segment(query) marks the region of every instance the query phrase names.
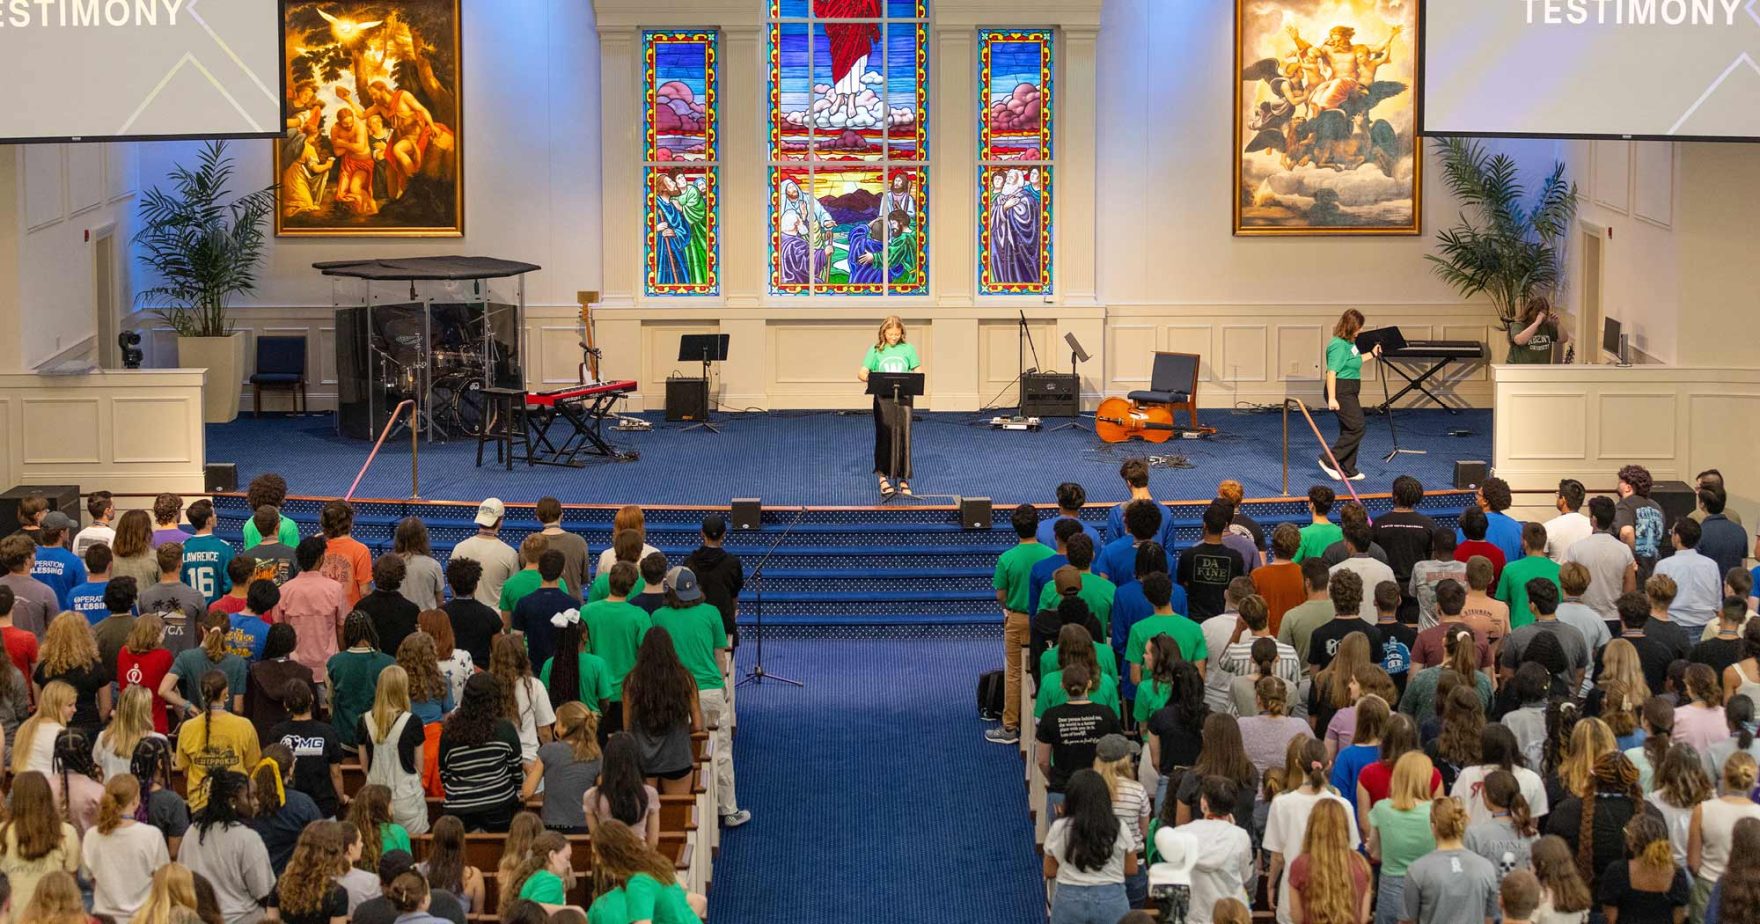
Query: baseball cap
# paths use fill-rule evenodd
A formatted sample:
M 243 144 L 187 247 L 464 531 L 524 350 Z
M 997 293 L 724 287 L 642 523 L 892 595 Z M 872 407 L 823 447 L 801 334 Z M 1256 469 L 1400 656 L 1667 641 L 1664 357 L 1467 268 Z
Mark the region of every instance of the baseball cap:
M 40 523 L 41 528 L 45 530 L 67 529 L 72 528 L 77 524 L 62 511 L 50 511 Z
M 378 865 L 378 870 L 381 882 L 389 884 L 404 872 L 415 866 L 415 860 L 409 852 L 399 849 L 395 849 L 382 853 Z
M 505 508 L 503 503 L 500 499 L 492 497 L 484 500 L 480 505 L 475 518 L 476 525 L 485 527 L 493 526 L 505 516 Z
M 1099 741 L 1097 745 L 1096 755 L 1099 760 L 1110 762 L 1121 760 L 1128 757 L 1136 757 L 1140 752 L 1140 746 L 1122 735 L 1114 733 L 1103 736 Z
M 675 567 L 669 570 L 665 578 L 665 587 L 685 603 L 703 599 L 703 595 L 695 575 L 690 569 L 683 567 Z
M 703 517 L 701 529 L 702 533 L 711 540 L 719 540 L 726 534 L 726 519 L 720 513 L 709 513 Z
M 1053 572 L 1053 579 L 1058 596 L 1067 596 L 1080 592 L 1082 585 L 1081 573 L 1072 566 L 1066 565 L 1060 567 Z

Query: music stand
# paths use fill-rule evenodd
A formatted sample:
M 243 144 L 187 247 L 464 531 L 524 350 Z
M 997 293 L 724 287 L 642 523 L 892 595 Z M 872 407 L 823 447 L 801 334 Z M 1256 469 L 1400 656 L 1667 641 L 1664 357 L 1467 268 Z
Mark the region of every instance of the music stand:
M 921 396 L 924 392 L 925 375 L 921 373 L 870 372 L 865 393 L 882 398 L 889 398 L 899 405 L 899 413 L 894 414 L 891 423 L 891 460 L 890 473 L 896 473 L 900 470 L 901 454 L 909 452 L 912 413 L 910 407 L 902 405 L 901 398 Z M 885 499 L 883 503 L 902 495 L 896 494 Z
M 725 361 L 728 355 L 730 335 L 725 333 L 712 334 L 685 334 L 680 337 L 678 362 L 702 362 L 704 390 L 704 416 L 702 422 L 683 428 L 687 431 L 700 429 L 719 434 L 720 430 L 713 424 L 710 394 L 710 371 L 712 363 Z
M 1381 358 L 1384 363 L 1408 345 L 1399 328 L 1395 326 L 1358 333 L 1355 343 L 1360 353 L 1370 353 L 1379 345 L 1381 351 Z M 1402 454 L 1427 455 L 1427 450 L 1402 449 L 1399 444 L 1394 417 L 1394 410 L 1388 392 L 1388 379 L 1384 370 L 1379 376 L 1383 384 L 1385 415 L 1389 426 L 1392 448 L 1384 457 L 1384 463 L 1389 463 Z

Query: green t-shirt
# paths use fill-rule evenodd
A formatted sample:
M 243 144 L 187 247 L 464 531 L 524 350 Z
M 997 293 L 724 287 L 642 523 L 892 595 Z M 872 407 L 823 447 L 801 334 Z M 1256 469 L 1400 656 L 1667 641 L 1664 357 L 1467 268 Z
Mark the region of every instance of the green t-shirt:
M 1382 876 L 1405 876 L 1408 865 L 1437 848 L 1431 828 L 1431 802 L 1418 800 L 1412 809 L 1404 811 L 1396 810 L 1391 799 L 1382 799 L 1369 810 L 1370 825 L 1379 831 L 1382 860 Z
M 640 608 L 628 603 L 603 600 L 587 604 L 581 615 L 587 626 L 593 654 L 603 659 L 608 670 L 611 686 L 611 701 L 621 701 L 623 680 L 633 667 L 639 645 L 652 624 L 649 615 Z
M 628 924 L 632 919 L 628 912 L 626 895 L 622 887 L 608 891 L 593 901 L 587 912 L 587 924 Z
M 719 610 L 711 604 L 701 603 L 681 610 L 664 605 L 652 614 L 651 621 L 654 626 L 664 628 L 670 634 L 679 659 L 695 678 L 699 690 L 724 689 L 725 680 L 716 657 L 716 650 L 728 648 L 728 640 Z
M 1011 612 L 1030 613 L 1030 574 L 1034 565 L 1056 554 L 1055 550 L 1035 541 L 1023 541 L 1004 552 L 998 558 L 993 579 L 993 589 L 1005 592 L 1004 607 Z
M 404 827 L 395 823 L 381 823 L 379 829 L 381 837 L 381 853 L 387 853 L 393 850 L 400 850 L 407 853 L 411 851 L 411 845 L 410 836 Z
M 1542 322 L 1536 330 L 1527 344 L 1518 344 L 1512 339 L 1519 330 L 1513 326 L 1509 332 L 1509 349 L 1507 360 L 1508 364 L 1548 364 L 1552 362 L 1554 347 L 1557 337 L 1557 327 L 1550 322 Z M 1521 329 L 1525 329 L 1526 325 L 1521 325 Z
M 1185 660 L 1196 663 L 1208 657 L 1207 644 L 1201 627 L 1189 618 L 1175 614 L 1171 615 L 1150 615 L 1132 625 L 1127 640 L 1125 654 L 1128 664 L 1141 665 L 1143 661 L 1143 651 L 1148 641 L 1157 635 L 1166 634 L 1174 640 Z
M 901 373 L 917 369 L 921 365 L 914 345 L 902 343 L 881 348 L 871 347 L 864 359 L 863 366 L 870 372 Z
M 1172 687 L 1159 681 L 1147 680 L 1137 687 L 1133 708 L 1133 716 L 1138 725 L 1144 725 L 1154 714 L 1167 704 L 1172 695 Z
M 499 609 L 508 612 L 512 612 L 520 600 L 541 587 L 542 577 L 536 568 L 528 569 L 522 568 L 504 582 L 499 600 Z M 565 581 L 559 581 L 559 589 L 566 593 L 570 591 Z
M 299 540 L 297 525 L 290 519 L 285 516 L 281 516 L 278 523 L 277 532 L 279 542 L 291 548 L 297 547 Z M 247 519 L 244 524 L 242 533 L 243 537 L 243 549 L 248 550 L 259 544 L 262 538 L 255 524 L 253 519 Z
M 543 904 L 556 905 L 566 905 L 566 889 L 562 879 L 548 870 L 539 870 L 527 878 L 519 893 L 518 898 Z
M 1546 578 L 1558 587 L 1560 570 L 1560 565 L 1544 555 L 1530 555 L 1506 564 L 1502 572 L 1494 596 L 1509 605 L 1510 627 L 1514 629 L 1533 623 L 1535 618 L 1529 609 L 1526 585 L 1531 579 Z M 1560 600 L 1563 595 L 1560 588 Z
M 326 667 L 332 700 L 332 724 L 341 743 L 350 746 L 356 745 L 355 732 L 359 717 L 372 709 L 379 673 L 396 662 L 391 656 L 377 650 L 365 651 L 346 650 L 328 658 Z
M 1051 673 L 1043 675 L 1035 701 L 1034 714 L 1036 718 L 1041 717 L 1051 707 L 1069 702 L 1069 698 L 1061 685 L 1062 671 L 1055 671 Z M 1122 716 L 1117 683 L 1113 678 L 1102 672 L 1100 682 L 1090 695 L 1090 701 L 1107 707 L 1117 716 Z
M 1337 524 L 1329 522 L 1312 523 L 1300 529 L 1301 543 L 1292 561 L 1299 563 L 1310 557 L 1317 558 L 1322 556 L 1327 548 L 1343 539 L 1342 528 Z
M 1339 379 L 1361 379 L 1362 360 L 1359 351 L 1353 341 L 1335 337 L 1329 341 L 1326 352 L 1327 369 Z
M 1097 660 L 1102 673 L 1112 677 L 1116 680 L 1118 676 L 1116 657 L 1109 647 L 1102 645 L 1096 647 Z M 1040 675 L 1042 676 L 1059 671 L 1057 660 L 1058 648 L 1054 644 L 1041 655 L 1040 664 Z
M 596 576 L 590 586 L 587 598 L 588 603 L 596 602 L 607 599 L 610 595 L 609 584 L 609 570 L 607 569 Z M 630 592 L 629 596 L 633 597 L 644 592 L 646 586 L 644 581 L 638 575 Z
M 582 651 L 578 653 L 579 695 L 580 701 L 595 713 L 599 713 L 601 701 L 612 699 L 612 688 L 609 669 L 603 659 L 587 651 Z M 548 689 L 554 658 L 545 661 L 540 671 L 540 682 Z
M 1110 635 L 1110 615 L 1117 587 L 1105 578 L 1086 571 L 1082 575 L 1082 584 L 1077 593 L 1100 623 L 1104 632 Z M 1038 610 L 1054 609 L 1061 603 L 1055 583 L 1048 581 L 1042 589 Z
M 650 920 L 655 924 L 699 924 L 700 920 L 691 908 L 685 890 L 677 883 L 663 885 L 645 873 L 637 873 L 628 880 L 624 887 L 627 912 L 630 921 Z

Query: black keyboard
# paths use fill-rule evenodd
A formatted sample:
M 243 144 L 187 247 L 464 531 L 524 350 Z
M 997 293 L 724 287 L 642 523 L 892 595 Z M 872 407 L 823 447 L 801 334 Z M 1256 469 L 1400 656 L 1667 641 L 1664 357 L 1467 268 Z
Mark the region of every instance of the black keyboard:
M 1420 359 L 1485 359 L 1486 353 L 1484 345 L 1478 341 L 1454 340 L 1416 340 L 1407 342 L 1405 347 L 1387 355 L 1393 358 Z

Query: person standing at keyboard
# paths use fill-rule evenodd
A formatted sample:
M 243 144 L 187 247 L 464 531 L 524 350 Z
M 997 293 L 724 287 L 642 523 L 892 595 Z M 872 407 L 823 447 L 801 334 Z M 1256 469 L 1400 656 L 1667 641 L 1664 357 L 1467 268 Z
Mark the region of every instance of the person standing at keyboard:
M 1336 413 L 1340 433 L 1331 448 L 1331 457 L 1339 465 L 1336 471 L 1323 456 L 1318 463 L 1327 476 L 1343 480 L 1362 480 L 1366 477 L 1356 467 L 1358 451 L 1364 432 L 1364 416 L 1360 401 L 1362 363 L 1372 360 L 1381 353 L 1378 344 L 1369 356 L 1362 355 L 1354 341 L 1364 325 L 1364 316 L 1357 309 L 1347 309 L 1336 324 L 1326 351 L 1325 391 L 1328 407 Z

